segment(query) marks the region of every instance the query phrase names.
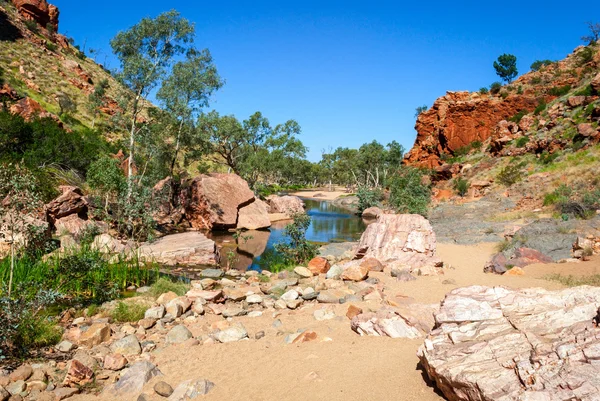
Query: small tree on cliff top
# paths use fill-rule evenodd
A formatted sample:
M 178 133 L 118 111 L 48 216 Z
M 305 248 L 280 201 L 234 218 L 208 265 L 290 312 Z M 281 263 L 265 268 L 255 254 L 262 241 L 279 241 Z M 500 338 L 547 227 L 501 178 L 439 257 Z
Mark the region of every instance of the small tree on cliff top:
M 591 45 L 596 43 L 596 42 L 600 40 L 600 23 L 597 23 L 587 22 L 590 34 L 581 37 L 581 40 Z
M 493 64 L 497 74 L 502 80 L 508 83 L 511 83 L 513 79 L 517 76 L 518 72 L 516 64 L 517 60 L 516 56 L 509 54 L 502 54 Z

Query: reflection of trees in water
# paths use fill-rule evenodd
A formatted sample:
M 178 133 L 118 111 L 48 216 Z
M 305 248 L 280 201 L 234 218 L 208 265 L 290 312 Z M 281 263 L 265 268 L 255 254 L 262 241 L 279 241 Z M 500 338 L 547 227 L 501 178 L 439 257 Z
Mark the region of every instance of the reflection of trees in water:
M 326 242 L 333 238 L 339 238 L 351 240 L 364 231 L 365 226 L 362 220 L 358 218 L 329 218 L 327 219 L 313 219 L 312 223 L 307 233 L 307 237 L 311 240 L 321 242 Z

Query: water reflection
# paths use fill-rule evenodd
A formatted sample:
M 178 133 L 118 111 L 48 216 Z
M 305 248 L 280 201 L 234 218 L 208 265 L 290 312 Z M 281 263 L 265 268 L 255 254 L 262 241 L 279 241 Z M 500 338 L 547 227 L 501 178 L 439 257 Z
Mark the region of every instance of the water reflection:
M 311 217 L 311 223 L 307 231 L 307 240 L 320 243 L 357 241 L 365 230 L 366 224 L 362 219 L 344 209 L 337 207 L 330 202 L 324 201 L 304 199 L 307 214 Z M 233 250 L 237 252 L 238 259 L 234 267 L 243 270 L 250 269 L 261 270 L 257 263 L 265 252 L 272 253 L 275 244 L 284 240 L 284 229 L 291 221 L 280 221 L 274 223 L 269 230 L 255 230 L 244 232 L 243 236 L 252 236 L 248 239 L 238 238 L 236 242 L 231 232 L 212 232 L 207 235 L 221 246 L 221 263 L 224 267 L 227 263 L 227 252 Z

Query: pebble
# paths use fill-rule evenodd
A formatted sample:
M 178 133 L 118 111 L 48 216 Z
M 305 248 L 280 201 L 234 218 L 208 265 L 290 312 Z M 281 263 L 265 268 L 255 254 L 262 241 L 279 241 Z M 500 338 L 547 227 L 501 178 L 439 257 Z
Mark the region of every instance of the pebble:
M 55 348 L 60 352 L 66 353 L 72 351 L 75 347 L 75 345 L 69 341 L 68 340 L 64 340 L 60 342 Z
M 335 312 L 332 310 L 327 308 L 324 308 L 314 311 L 313 316 L 317 321 L 321 321 L 334 319 L 336 316 Z
M 158 381 L 154 386 L 154 391 L 158 394 L 163 397 L 169 397 L 173 392 L 173 388 L 167 383 L 163 381 Z

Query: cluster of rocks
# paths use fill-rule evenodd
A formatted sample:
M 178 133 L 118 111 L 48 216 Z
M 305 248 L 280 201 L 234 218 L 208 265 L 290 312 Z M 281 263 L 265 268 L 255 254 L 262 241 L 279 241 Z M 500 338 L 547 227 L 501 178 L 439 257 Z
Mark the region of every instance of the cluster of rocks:
M 584 260 L 593 255 L 596 255 L 600 253 L 600 238 L 593 235 L 589 235 L 581 238 L 579 235 L 573 245 L 573 258 L 580 259 Z

